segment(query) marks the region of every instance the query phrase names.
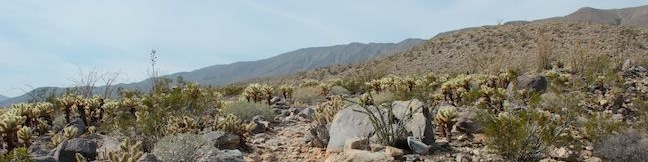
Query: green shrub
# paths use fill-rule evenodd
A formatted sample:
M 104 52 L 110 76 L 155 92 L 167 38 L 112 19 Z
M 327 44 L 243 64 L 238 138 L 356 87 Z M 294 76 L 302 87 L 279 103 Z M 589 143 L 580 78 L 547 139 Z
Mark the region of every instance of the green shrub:
M 547 153 L 547 149 L 553 147 L 560 147 L 566 145 L 571 141 L 578 141 L 572 139 L 567 128 L 572 119 L 556 116 L 544 111 L 537 111 L 532 109 L 526 110 L 522 110 L 515 112 L 504 112 L 497 115 L 492 114 L 484 110 L 477 110 L 478 121 L 482 123 L 484 127 L 484 133 L 486 137 L 485 144 L 496 153 L 501 155 L 506 159 L 510 161 L 537 161 Z
M 167 136 L 159 140 L 155 145 L 153 152 L 156 156 L 158 158 L 163 161 L 196 161 L 199 157 L 199 151 L 201 147 L 209 146 L 207 141 L 203 139 L 200 135 L 190 134 L 178 134 L 176 135 Z
M 251 121 L 254 116 L 261 115 L 265 117 L 265 119 L 274 119 L 275 114 L 271 107 L 265 104 L 255 103 L 240 101 L 239 102 L 235 102 L 228 104 L 221 110 L 224 115 L 231 114 L 235 115 L 236 116 L 240 119 L 246 121 Z
M 225 96 L 235 96 L 241 94 L 245 88 L 244 86 L 228 85 L 229 86 L 225 86 L 216 88 L 218 92 L 222 93 L 224 97 Z
M 309 87 L 302 87 L 296 88 L 294 93 L 293 96 L 296 102 L 307 104 L 312 104 L 317 102 L 322 98 L 321 93 L 321 91 L 316 87 L 311 86 Z
M 17 148 L 10 152 L 3 155 L 0 155 L 0 161 L 7 162 L 34 162 L 36 161 L 32 159 L 27 148 L 23 147 L 19 147 L 21 148 Z
M 615 135 L 605 139 L 596 145 L 593 154 L 598 157 L 602 158 L 605 161 L 617 162 L 636 161 L 645 161 L 648 157 L 648 139 L 645 134 L 642 134 L 636 131 L 630 130 Z
M 384 103 L 390 103 L 396 100 L 396 96 L 390 91 L 384 91 L 381 93 L 377 93 L 379 94 L 372 93 L 372 97 L 374 102 L 376 105 L 380 105 Z
M 593 142 L 598 142 L 608 137 L 609 136 L 621 131 L 624 127 L 622 122 L 617 120 L 613 119 L 611 114 L 600 113 L 596 113 L 590 116 L 587 121 L 583 124 L 583 128 L 585 133 L 585 136 Z
M 363 92 L 366 87 L 365 83 L 364 82 L 357 79 L 351 78 L 344 78 L 346 79 L 342 79 L 342 80 L 338 86 L 340 86 L 344 88 L 350 92 L 354 94 L 357 94 Z

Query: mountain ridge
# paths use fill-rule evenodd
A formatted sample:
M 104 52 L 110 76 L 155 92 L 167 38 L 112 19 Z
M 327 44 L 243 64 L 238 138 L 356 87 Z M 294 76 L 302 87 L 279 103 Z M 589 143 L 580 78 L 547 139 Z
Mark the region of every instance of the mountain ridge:
M 311 70 L 322 67 L 336 65 L 345 65 L 365 61 L 372 58 L 381 57 L 396 53 L 411 48 L 425 41 L 421 39 L 411 38 L 395 43 L 362 43 L 354 42 L 345 44 L 321 47 L 311 47 L 298 49 L 260 60 L 252 61 L 243 61 L 225 64 L 214 65 L 186 72 L 180 72 L 161 76 L 167 78 L 174 79 L 180 76 L 185 80 L 191 82 L 196 82 L 204 86 L 211 85 L 218 86 L 260 77 L 265 77 L 290 74 L 302 71 Z M 40 94 L 35 96 L 40 97 L 44 94 L 58 94 L 64 92 L 66 88 L 60 87 L 40 87 L 20 96 L 4 100 L 0 100 L 0 106 L 7 106 L 12 103 L 23 102 L 28 101 L 34 98 L 34 94 Z M 112 88 L 119 88 L 140 90 L 145 91 L 151 88 L 152 82 L 150 78 L 139 82 L 124 83 L 113 85 Z M 94 92 L 101 92 L 105 90 L 104 86 L 95 87 Z

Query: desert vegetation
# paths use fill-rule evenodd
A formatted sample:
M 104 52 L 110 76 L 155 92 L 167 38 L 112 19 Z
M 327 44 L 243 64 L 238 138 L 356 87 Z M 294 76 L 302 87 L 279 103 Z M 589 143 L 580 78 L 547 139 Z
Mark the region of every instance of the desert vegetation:
M 590 24 L 566 23 L 541 23 L 480 28 L 446 35 L 429 41 L 400 55 L 339 68 L 335 71 L 325 68 L 279 79 L 269 78 L 216 87 L 201 85 L 178 78 L 174 80 L 158 76 L 156 71 L 151 72 L 152 86 L 149 91 L 118 90 L 92 93 L 92 84 L 84 84 L 59 95 L 53 94 L 45 99 L 27 103 L 17 103 L 0 110 L 0 146 L 3 150 L 0 161 L 100 161 L 123 162 L 146 161 L 456 161 L 637 161 L 645 160 L 648 132 L 648 71 L 643 46 L 648 38 L 646 30 Z M 568 42 L 562 38 L 578 35 L 568 31 L 592 32 L 595 38 L 610 32 L 614 38 L 601 38 L 597 43 L 575 38 Z M 511 55 L 512 51 L 524 51 L 527 57 Z M 151 66 L 154 70 L 157 56 L 152 52 Z M 478 53 L 460 53 L 465 47 Z M 449 59 L 450 63 L 438 62 Z

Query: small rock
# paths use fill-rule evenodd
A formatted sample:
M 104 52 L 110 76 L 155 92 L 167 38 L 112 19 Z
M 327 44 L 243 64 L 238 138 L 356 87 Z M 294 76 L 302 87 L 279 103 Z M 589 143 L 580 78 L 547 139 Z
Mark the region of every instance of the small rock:
M 386 154 L 393 157 L 397 157 L 403 155 L 404 153 L 405 152 L 401 149 L 389 146 L 386 146 L 385 149 L 384 148 Z
M 556 162 L 558 161 L 550 158 L 545 158 L 547 159 L 543 159 L 538 162 Z
M 584 160 L 584 162 L 602 162 L 602 159 L 601 159 L 597 157 L 591 157 L 589 158 Z
M 57 162 L 57 161 L 54 157 L 50 156 L 40 156 L 36 157 L 32 157 L 32 159 L 36 162 Z
M 262 161 L 261 157 L 257 154 L 255 153 L 251 153 L 250 155 L 249 153 L 247 157 L 246 155 L 245 161 L 248 162 L 258 162 Z
M 197 162 L 204 162 L 223 161 L 241 162 L 245 161 L 243 159 L 243 153 L 238 150 L 219 150 L 216 152 L 215 150 L 211 150 L 208 152 L 203 156 L 198 158 Z
M 362 150 L 345 150 L 344 156 L 345 156 L 344 162 L 345 161 L 394 161 L 394 158 L 382 152 L 373 152 Z
M 153 154 L 150 153 L 146 153 L 140 157 L 137 161 L 138 162 L 160 162 L 160 160 Z
M 314 115 L 315 111 L 312 106 L 310 107 L 305 108 L 297 115 L 300 117 L 307 119 L 312 120 Z
M 361 138 L 357 137 L 355 138 L 353 138 L 346 140 L 344 149 L 347 150 L 355 149 L 359 150 L 363 150 L 367 149 L 369 142 L 369 140 L 365 138 Z
M 413 152 L 419 154 L 425 154 L 430 151 L 428 150 L 432 147 L 425 144 L 421 141 L 420 140 L 413 137 L 408 137 L 407 140 L 408 145 Z
M 256 115 L 258 116 L 254 116 L 252 120 L 257 125 L 255 129 L 252 131 L 255 133 L 262 133 L 266 131 L 271 128 L 270 122 L 269 122 L 261 115 Z

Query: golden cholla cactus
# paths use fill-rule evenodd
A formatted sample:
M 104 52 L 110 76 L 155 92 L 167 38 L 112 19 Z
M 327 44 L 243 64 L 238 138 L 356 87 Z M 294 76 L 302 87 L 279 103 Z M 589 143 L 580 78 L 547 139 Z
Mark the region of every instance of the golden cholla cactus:
M 36 104 L 35 107 L 40 113 L 39 117 L 46 116 L 50 116 L 54 111 L 54 104 L 53 104 L 49 102 L 40 102 Z
M 320 84 L 318 80 L 312 79 L 305 79 L 301 80 L 300 88 L 301 87 L 311 87 L 316 86 Z
M 274 88 L 272 86 L 265 84 L 263 84 L 261 88 L 262 96 L 266 101 L 268 105 L 270 105 L 272 104 L 271 101 L 273 94 Z
M 442 136 L 447 137 L 445 138 L 450 139 L 450 132 L 455 121 L 453 120 L 455 119 L 457 115 L 457 111 L 455 107 L 453 106 L 444 106 L 438 109 L 435 119 L 435 123 L 436 122 L 439 129 L 442 134 Z
M 226 116 L 224 120 L 218 122 L 215 126 L 215 130 L 220 130 L 240 135 L 244 135 L 249 133 L 252 132 L 257 125 L 253 122 L 248 122 L 250 123 L 245 124 L 237 117 L 234 115 L 230 114 Z
M 75 158 L 76 162 L 86 162 L 88 161 L 83 155 L 79 153 L 75 153 Z
M 330 99 L 332 100 L 316 105 L 315 110 L 315 114 L 314 118 L 316 122 L 323 124 L 326 124 L 332 121 L 335 114 L 341 110 L 345 108 L 345 102 L 343 97 L 341 96 L 335 96 Z
M 144 154 L 141 150 L 141 146 L 142 142 L 140 141 L 134 143 L 130 140 L 129 139 L 125 139 L 120 145 L 120 150 L 118 151 L 111 151 L 102 155 L 107 156 L 105 155 L 109 156 L 102 159 L 106 159 L 112 162 L 135 162 Z
M 115 112 L 119 111 L 120 106 L 120 102 L 114 101 L 108 101 L 103 105 L 103 109 L 105 112 L 105 116 L 111 117 L 112 116 L 116 113 Z
M 1 118 L 0 123 L 0 131 L 3 133 L 11 133 L 17 131 L 19 125 L 23 124 L 25 119 L 25 117 L 18 115 L 20 113 L 15 111 L 11 111 L 4 114 L 0 117 Z
M 365 83 L 365 84 L 371 88 L 374 92 L 379 93 L 382 91 L 381 84 L 380 80 L 372 80 L 372 81 Z
M 197 133 L 198 129 L 198 125 L 196 121 L 192 118 L 188 116 L 181 116 L 183 117 L 178 117 L 170 118 L 166 129 L 167 133 L 171 134 L 180 133 L 184 133 L 188 132 Z
M 66 139 L 70 139 L 75 138 L 77 133 L 78 133 L 78 128 L 70 126 L 71 127 L 68 127 L 64 128 L 64 136 Z
M 50 147 L 56 147 L 65 140 L 63 136 L 57 133 L 54 133 L 51 138 L 51 142 Z
M 402 78 L 396 81 L 397 86 L 396 86 L 398 90 L 408 92 L 412 92 L 416 86 L 422 84 L 422 81 L 414 79 L 415 78 L 409 77 L 404 77 L 406 78 Z
M 263 98 L 262 86 L 259 84 L 258 84 L 254 83 L 256 84 L 251 84 L 243 90 L 242 96 L 249 102 L 260 102 Z
M 318 89 L 320 90 L 322 96 L 324 96 L 329 95 L 327 94 L 331 91 L 332 85 L 331 83 L 322 83 L 318 85 Z
M 23 127 L 19 129 L 17 133 L 18 137 L 26 146 L 30 144 L 31 143 L 31 139 L 33 134 L 32 133 L 32 129 L 29 127 Z
M 92 126 L 88 127 L 88 132 L 91 134 L 95 134 L 96 132 L 96 127 L 95 126 Z
M 280 90 L 283 97 L 286 98 L 292 98 L 294 91 L 294 86 L 288 84 L 284 84 L 279 87 L 279 91 Z
M 372 95 L 368 93 L 364 93 L 364 94 L 360 96 L 359 101 L 360 104 L 368 106 L 370 105 L 374 105 L 374 101 Z

